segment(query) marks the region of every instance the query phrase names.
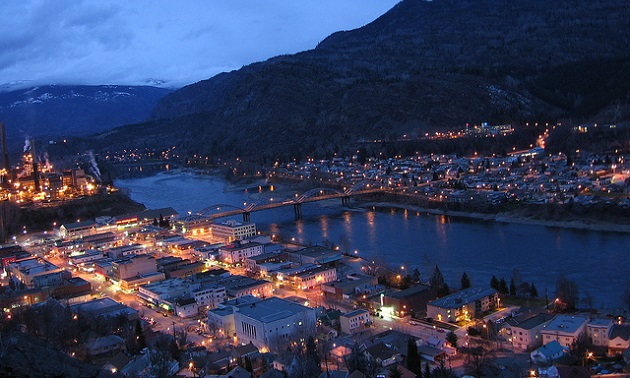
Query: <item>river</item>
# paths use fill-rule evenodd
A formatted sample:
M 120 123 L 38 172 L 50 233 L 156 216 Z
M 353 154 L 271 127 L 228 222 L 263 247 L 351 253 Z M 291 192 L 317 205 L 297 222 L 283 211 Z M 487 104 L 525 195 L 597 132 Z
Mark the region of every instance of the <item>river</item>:
M 418 268 L 426 280 L 435 265 L 439 266 L 449 286 L 457 289 L 463 271 L 470 275 L 473 285 L 488 286 L 492 275 L 505 278 L 509 284 L 516 268 L 524 281 L 535 283 L 540 296 L 544 296 L 546 288 L 552 299 L 557 278 L 561 273 L 577 283 L 582 297 L 590 297 L 595 308 L 615 308 L 620 306 L 625 289 L 630 287 L 630 266 L 627 255 L 630 250 L 630 234 L 588 231 L 457 218 L 398 209 L 343 208 L 339 199 L 303 205 L 303 220 L 295 221 L 292 206 L 251 213 L 251 219 L 261 231 L 279 235 L 285 239 L 307 244 L 329 241 L 352 253 L 356 250 L 359 256 L 384 262 L 403 273 Z M 238 206 L 263 198 L 281 200 L 294 196 L 296 192 L 287 188 L 271 191 L 232 186 L 217 176 L 196 175 L 191 173 L 162 173 L 154 176 L 116 181 L 116 186 L 130 189 L 132 198 L 150 208 L 172 207 L 181 214 L 194 213 L 212 205 L 223 204 Z

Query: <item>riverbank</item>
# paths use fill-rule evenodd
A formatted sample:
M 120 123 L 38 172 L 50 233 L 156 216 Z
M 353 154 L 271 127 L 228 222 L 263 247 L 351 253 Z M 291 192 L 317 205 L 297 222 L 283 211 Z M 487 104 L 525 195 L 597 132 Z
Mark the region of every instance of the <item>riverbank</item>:
M 447 210 L 426 208 L 403 203 L 387 202 L 380 202 L 366 202 L 361 204 L 361 207 L 369 209 L 374 207 L 383 208 L 393 208 L 426 213 L 434 215 L 442 215 L 450 217 L 456 217 L 505 223 L 535 225 L 549 227 L 562 228 L 580 230 L 630 233 L 630 225 L 625 225 L 614 223 L 591 220 L 580 220 L 576 219 L 559 221 L 538 219 L 511 214 L 502 213 L 498 214 L 488 214 L 471 212 Z

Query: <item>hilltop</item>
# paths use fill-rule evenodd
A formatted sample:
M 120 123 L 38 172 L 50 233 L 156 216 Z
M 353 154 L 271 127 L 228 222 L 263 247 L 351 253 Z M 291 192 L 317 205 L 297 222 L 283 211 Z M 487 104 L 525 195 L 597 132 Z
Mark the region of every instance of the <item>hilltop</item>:
M 127 146 L 131 140 L 138 147 L 179 146 L 183 151 L 220 156 L 242 156 L 262 162 L 303 157 L 309 154 L 328 155 L 360 140 L 394 139 L 403 134 L 420 135 L 437 128 L 460 127 L 465 123 L 518 123 L 527 121 L 568 119 L 575 122 L 600 119 L 610 122 L 623 122 L 630 107 L 630 9 L 624 0 L 578 1 L 556 0 L 444 0 L 430 1 L 404 0 L 373 22 L 359 29 L 334 33 L 312 50 L 292 55 L 281 56 L 247 66 L 180 89 L 162 98 L 147 122 L 119 128 L 101 136 L 100 141 L 111 146 Z

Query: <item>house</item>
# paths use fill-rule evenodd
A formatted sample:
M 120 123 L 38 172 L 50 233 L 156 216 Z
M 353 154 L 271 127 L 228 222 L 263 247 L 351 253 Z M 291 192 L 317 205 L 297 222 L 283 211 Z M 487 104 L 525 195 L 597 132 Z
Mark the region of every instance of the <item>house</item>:
M 569 348 L 560 344 L 558 341 L 554 340 L 550 342 L 531 352 L 530 355 L 531 360 L 538 363 L 547 363 L 557 359 L 565 355 L 569 350 Z
M 95 339 L 89 340 L 85 345 L 87 353 L 91 356 L 97 356 L 102 354 L 125 350 L 126 346 L 125 340 L 120 337 L 116 335 L 109 335 L 101 337 Z
M 620 324 L 616 324 L 611 326 L 610 332 L 608 336 L 608 355 L 614 355 L 623 354 L 630 346 L 630 325 L 625 324 L 621 325 Z
M 364 353 L 369 360 L 376 362 L 378 366 L 385 367 L 401 362 L 402 358 L 401 354 L 390 347 L 383 342 L 379 342 L 367 348 Z

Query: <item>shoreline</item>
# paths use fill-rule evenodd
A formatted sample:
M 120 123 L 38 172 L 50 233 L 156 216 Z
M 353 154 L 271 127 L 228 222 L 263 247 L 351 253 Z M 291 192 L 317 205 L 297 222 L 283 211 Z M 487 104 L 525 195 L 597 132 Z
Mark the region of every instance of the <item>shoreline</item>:
M 594 231 L 600 231 L 620 233 L 630 233 L 630 225 L 625 225 L 613 223 L 578 220 L 571 220 L 559 221 L 535 219 L 516 215 L 512 215 L 504 213 L 496 214 L 489 214 L 459 211 L 455 211 L 427 208 L 411 205 L 392 202 L 364 202 L 360 207 L 365 208 L 376 207 L 393 208 L 427 213 L 433 215 L 441 215 L 451 217 L 457 217 L 502 223 L 523 224 L 566 229 Z

